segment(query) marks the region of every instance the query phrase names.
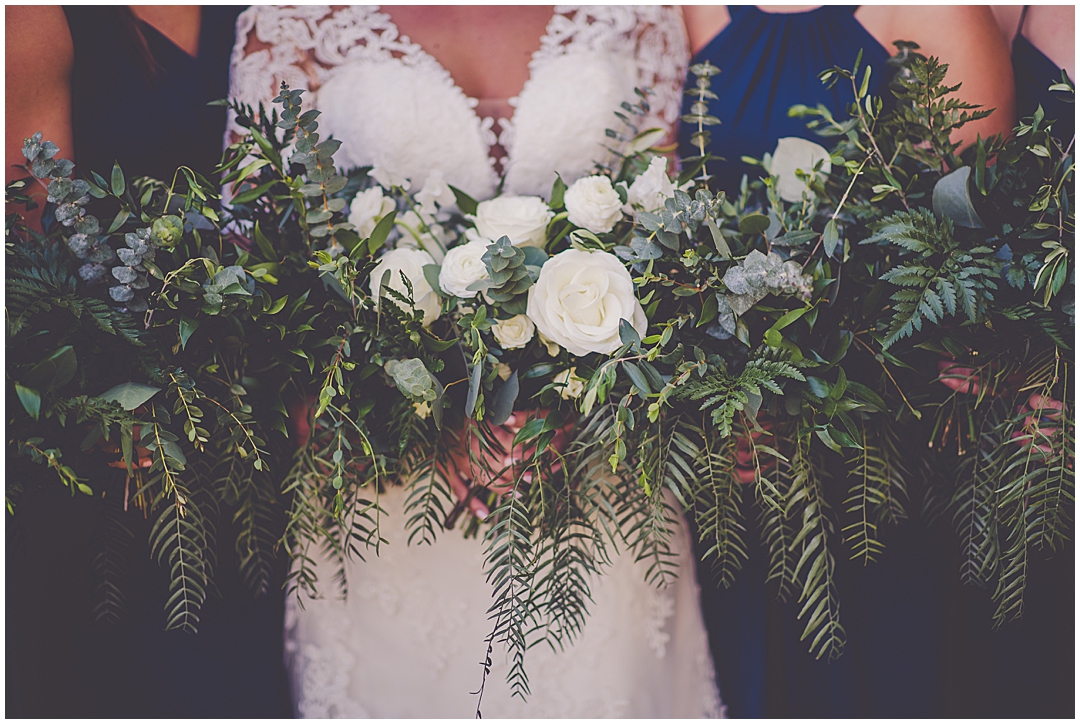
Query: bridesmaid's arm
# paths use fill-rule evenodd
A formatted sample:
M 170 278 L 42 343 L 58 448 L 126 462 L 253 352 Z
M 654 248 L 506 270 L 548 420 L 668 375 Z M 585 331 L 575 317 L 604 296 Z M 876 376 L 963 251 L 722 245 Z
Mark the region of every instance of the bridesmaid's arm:
M 74 160 L 72 123 L 71 78 L 73 63 L 73 44 L 65 15 L 60 6 L 10 6 L 5 7 L 6 39 L 6 96 L 5 183 L 24 177 L 26 173 L 15 166 L 24 162 L 21 152 L 23 140 L 41 130 L 45 139 L 54 141 L 60 150 L 58 156 Z M 29 213 L 27 221 L 34 228 L 40 225 L 41 206 Z M 46 194 L 40 186 L 33 195 L 43 204 Z
M 970 123 L 955 133 L 953 139 L 967 145 L 974 142 L 977 134 L 985 138 L 998 133 L 1010 133 L 1015 124 L 1015 91 L 1009 49 L 988 6 L 891 6 L 869 5 L 860 8 L 855 16 L 875 38 L 892 52 L 894 40 L 908 40 L 918 43 L 922 54 L 937 57 L 949 66 L 947 81 L 950 85 L 963 83 L 956 95 L 965 100 L 996 111 L 987 118 Z

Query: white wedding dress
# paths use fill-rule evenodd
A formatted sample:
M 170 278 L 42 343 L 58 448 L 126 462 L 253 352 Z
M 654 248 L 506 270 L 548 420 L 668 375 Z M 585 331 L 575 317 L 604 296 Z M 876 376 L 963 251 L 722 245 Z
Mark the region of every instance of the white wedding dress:
M 589 173 L 606 152 L 605 129 L 616 127 L 615 112 L 623 101 L 635 102 L 634 87 L 651 87 L 651 116 L 639 126 L 671 129 L 677 121 L 689 52 L 679 11 L 660 7 L 558 7 L 529 66 L 530 78 L 517 98 L 510 101 L 514 116 L 497 124 L 476 114 L 477 101 L 467 97 L 437 60 L 399 33 L 387 15 L 371 7 L 254 7 L 240 15 L 231 71 L 231 98 L 268 107 L 282 80 L 306 90 L 304 105 L 321 109 L 320 132 L 344 142 L 336 157 L 340 168 L 373 165 L 421 184 L 432 169 L 480 201 L 494 195 L 502 179 L 504 193 L 547 195 L 558 172 L 567 183 Z M 386 543 L 378 556 L 346 564 L 350 590 L 345 601 L 327 597 L 300 605 L 290 596 L 286 611 L 286 659 L 297 713 L 304 717 L 472 717 L 475 711 L 490 623 L 491 588 L 483 574 L 483 542 L 447 530 L 434 546 L 408 546 L 403 526 L 404 488 L 394 486 L 379 498 L 389 517 L 381 524 Z M 499 645 L 495 647 L 481 707 L 485 717 L 664 718 L 716 717 L 722 715 L 699 599 L 688 529 L 680 524 L 671 544 L 680 564 L 678 581 L 662 590 L 645 583 L 645 567 L 624 553 L 592 584 L 594 602 L 583 633 L 562 653 L 539 646 L 529 651 L 525 663 L 532 693 L 526 702 L 512 696 L 504 678 L 509 664 Z M 507 151 L 502 176 L 489 151 L 496 142 Z M 332 590 L 333 565 L 323 564 L 319 584 Z

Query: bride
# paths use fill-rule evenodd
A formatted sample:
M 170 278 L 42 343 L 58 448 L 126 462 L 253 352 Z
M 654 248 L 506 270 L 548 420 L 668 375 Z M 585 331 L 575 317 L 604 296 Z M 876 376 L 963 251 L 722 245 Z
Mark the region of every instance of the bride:
M 635 100 L 634 87 L 650 87 L 652 115 L 645 124 L 673 131 L 679 116 L 682 83 L 689 54 L 680 12 L 662 7 L 400 7 L 255 7 L 240 15 L 231 68 L 231 98 L 269 107 L 281 82 L 307 90 L 305 105 L 321 109 L 320 130 L 344 143 L 336 158 L 340 167 L 376 166 L 421 186 L 432 170 L 480 201 L 502 194 L 546 196 L 557 173 L 568 183 L 588 173 L 605 154 L 605 129 L 614 127 L 620 103 Z M 482 542 L 447 530 L 434 546 L 408 546 L 403 523 L 404 489 L 395 486 L 380 498 L 391 520 L 382 530 L 387 541 L 376 558 L 348 563 L 349 593 L 346 599 L 288 600 L 286 618 L 286 657 L 297 714 L 306 717 L 466 717 L 475 713 L 490 624 L 491 589 L 484 576 Z M 594 602 L 583 633 L 563 652 L 533 648 L 525 659 L 532 693 L 526 702 L 512 696 L 504 681 L 508 663 L 496 644 L 481 704 L 485 717 L 708 717 L 722 714 L 700 609 L 688 530 L 681 522 L 671 543 L 682 573 L 673 585 L 658 590 L 645 582 L 645 567 L 624 552 L 592 586 Z M 331 578 L 327 561 L 320 580 Z

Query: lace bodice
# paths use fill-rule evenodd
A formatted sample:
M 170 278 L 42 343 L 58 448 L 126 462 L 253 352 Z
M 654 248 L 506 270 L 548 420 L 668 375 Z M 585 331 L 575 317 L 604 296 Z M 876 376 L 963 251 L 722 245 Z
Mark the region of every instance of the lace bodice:
M 441 170 L 446 181 L 480 200 L 492 197 L 502 181 L 504 193 L 547 195 L 558 172 L 567 183 L 589 173 L 606 156 L 606 130 L 619 124 L 614 114 L 623 102 L 635 102 L 634 87 L 651 89 L 651 113 L 638 128 L 660 127 L 670 131 L 679 117 L 682 85 L 690 52 L 679 11 L 673 8 L 653 6 L 557 7 L 529 64 L 529 78 L 518 96 L 510 100 L 514 115 L 497 123 L 476 113 L 477 99 L 469 98 L 433 56 L 401 34 L 388 15 L 371 6 L 312 6 L 292 7 L 254 6 L 240 15 L 232 64 L 230 96 L 248 104 L 270 103 L 283 79 L 293 88 L 308 88 L 307 104 L 322 110 L 321 129 L 344 143 L 336 158 L 340 167 L 377 166 L 421 184 L 432 169 Z M 503 179 L 490 151 L 496 143 L 506 150 Z

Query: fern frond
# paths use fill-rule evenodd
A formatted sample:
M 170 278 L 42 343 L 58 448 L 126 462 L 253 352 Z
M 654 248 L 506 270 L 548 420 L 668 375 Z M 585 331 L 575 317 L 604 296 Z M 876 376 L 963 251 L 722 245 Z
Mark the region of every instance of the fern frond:
M 733 376 L 722 368 L 710 368 L 710 373 L 701 378 L 690 377 L 678 389 L 676 396 L 681 399 L 703 400 L 699 409 L 711 411 L 713 423 L 722 439 L 731 435 L 734 417 L 748 402 L 748 393 L 760 396 L 762 385 L 775 392 L 780 389 L 778 383 L 781 377 L 805 382 L 805 378 L 799 370 L 785 360 L 765 357 L 760 349 L 757 356 L 750 360 L 739 375 Z
M 984 315 L 987 303 L 993 299 L 1000 264 L 989 247 L 962 248 L 953 235 L 952 220 L 946 217 L 937 218 L 930 209 L 921 209 L 899 212 L 871 225 L 872 235 L 862 243 L 889 243 L 909 253 L 903 262 L 884 273 L 880 278 L 901 288 L 893 294 L 893 316 L 882 344 L 886 349 L 899 340 L 922 330 L 923 323 L 939 324 L 946 315 L 956 315 L 958 305 L 970 322 L 977 321 Z
M 849 496 L 844 502 L 845 512 L 855 519 L 842 529 L 845 541 L 852 549 L 851 559 L 861 559 L 864 565 L 869 564 L 885 549 L 878 533 L 878 526 L 873 520 L 873 509 L 885 506 L 888 500 L 888 490 L 891 484 L 892 472 L 887 459 L 877 444 L 868 437 L 865 423 L 861 427 L 864 447 L 855 450 L 848 460 L 848 478 L 853 481 L 849 489 Z
M 711 569 L 715 581 L 726 588 L 732 584 L 734 576 L 748 556 L 742 533 L 746 530 L 741 519 L 742 487 L 735 477 L 735 439 L 717 440 L 707 431 L 702 428 L 697 431 L 696 439 L 702 451 L 695 461 L 697 484 L 694 493 L 694 512 L 700 540 L 708 546 L 702 556 L 703 561 L 711 561 Z
M 95 534 L 98 551 L 92 562 L 92 575 L 95 579 L 94 592 L 95 603 L 92 611 L 95 622 L 114 626 L 119 621 L 127 600 L 123 590 L 123 582 L 127 560 L 126 552 L 134 536 L 123 522 L 118 500 L 113 496 L 104 500 Z
M 790 599 L 797 586 L 795 574 L 796 563 L 794 542 L 797 531 L 786 507 L 762 505 L 760 515 L 760 523 L 762 539 L 768 556 L 768 568 L 766 576 L 766 583 L 777 582 L 777 600 L 785 602 Z M 789 500 L 795 469 L 791 460 L 778 458 L 774 477 L 776 488 L 784 500 Z M 778 443 L 788 450 L 796 449 L 797 444 L 792 435 L 785 435 L 783 430 L 774 430 Z
M 961 539 L 963 561 L 961 565 L 961 579 L 963 583 L 981 586 L 987 585 L 997 572 L 1000 555 L 998 536 L 999 510 L 997 486 L 1005 452 L 1004 441 L 1001 437 L 1002 426 L 999 421 L 1007 414 L 1007 404 L 1001 400 L 995 400 L 978 418 L 976 449 L 972 455 L 962 460 L 958 469 L 957 490 L 951 502 L 955 508 L 953 519 Z
M 523 700 L 531 693 L 524 665 L 527 648 L 526 633 L 536 625 L 538 618 L 532 588 L 535 575 L 535 561 L 532 544 L 534 532 L 526 501 L 515 493 L 524 492 L 515 489 L 503 496 L 499 505 L 489 517 L 494 523 L 485 536 L 485 569 L 487 580 L 493 587 L 493 603 L 489 610 L 489 619 L 494 621 L 488 643 L 498 641 L 506 646 L 512 663 L 506 677 L 512 693 Z
M 819 660 L 823 655 L 833 660 L 841 655 L 847 637 L 839 621 L 839 606 L 835 582 L 835 562 L 829 546 L 833 529 L 818 472 L 810 459 L 809 442 L 800 441 L 792 458 L 792 482 L 787 503 L 787 514 L 800 522 L 792 547 L 799 556 L 793 576 L 802 583 L 798 601 L 802 604 L 797 618 L 807 621 L 800 640 L 810 639 L 810 652 Z

